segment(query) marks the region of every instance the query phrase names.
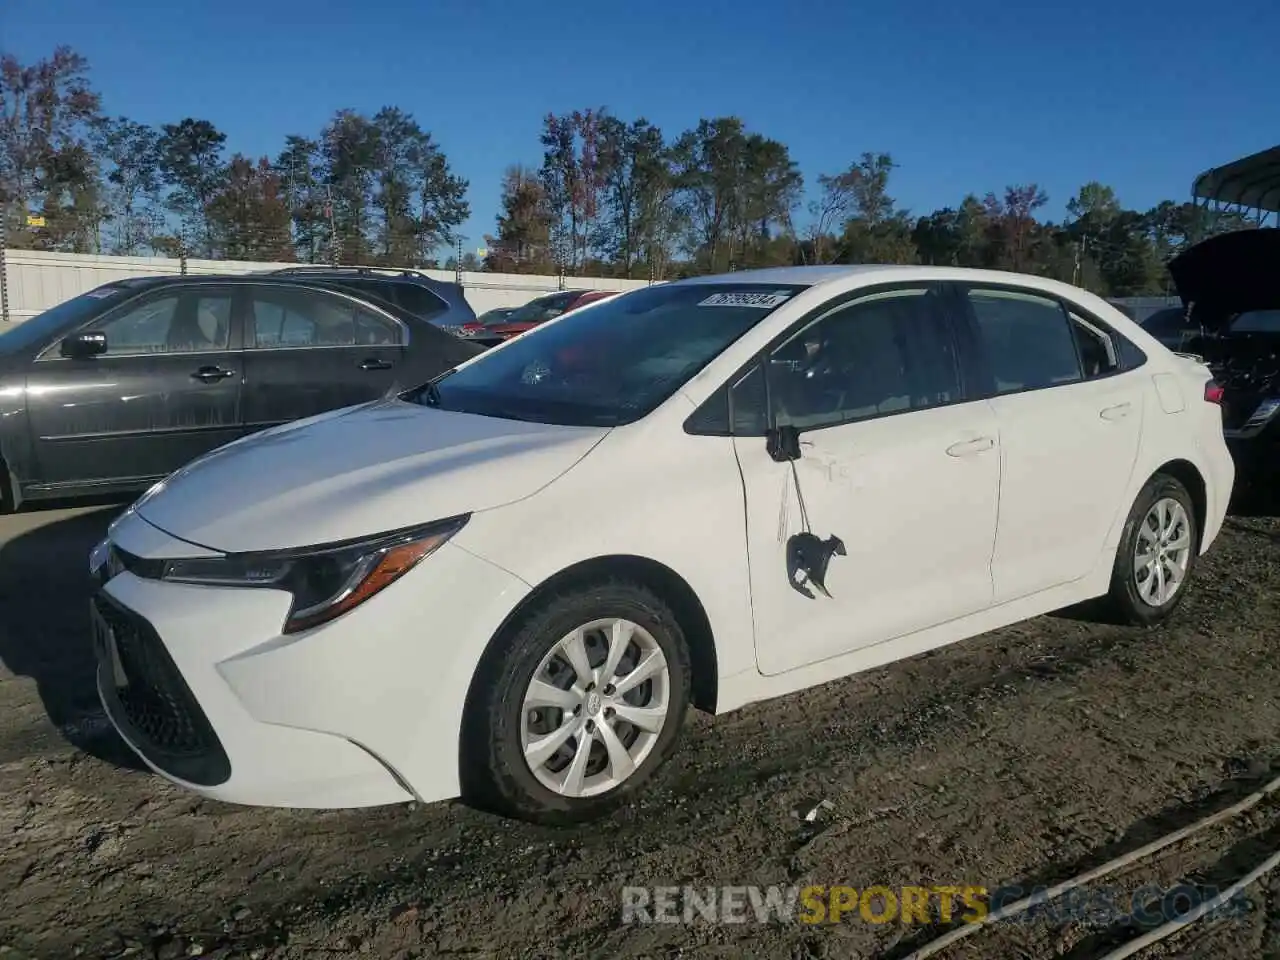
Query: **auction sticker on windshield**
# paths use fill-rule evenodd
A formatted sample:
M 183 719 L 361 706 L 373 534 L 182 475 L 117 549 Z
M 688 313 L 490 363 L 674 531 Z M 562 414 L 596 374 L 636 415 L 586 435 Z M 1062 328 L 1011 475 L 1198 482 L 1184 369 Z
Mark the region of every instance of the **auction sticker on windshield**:
M 763 309 L 771 309 L 779 306 L 791 297 L 791 291 L 782 290 L 769 293 L 747 292 L 732 292 L 718 293 L 710 296 L 697 304 L 701 307 L 723 306 L 728 307 L 753 307 Z

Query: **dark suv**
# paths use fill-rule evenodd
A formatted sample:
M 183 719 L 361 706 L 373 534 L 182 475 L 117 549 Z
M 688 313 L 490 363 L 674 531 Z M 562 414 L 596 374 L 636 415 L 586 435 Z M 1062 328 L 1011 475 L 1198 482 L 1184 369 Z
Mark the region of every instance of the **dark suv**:
M 379 398 L 389 392 L 419 385 L 482 351 L 432 322 L 445 310 L 423 316 L 406 306 L 408 285 L 373 275 L 361 276 L 358 288 L 346 279 L 296 273 L 231 276 L 161 276 L 112 282 L 69 300 L 0 334 L 0 507 L 12 508 L 25 500 L 141 490 L 200 455 L 244 435 L 271 426 Z M 415 284 L 427 297 L 444 295 Z
M 477 318 L 460 284 L 433 279 L 421 271 L 394 268 L 350 267 L 316 265 L 291 267 L 273 271 L 267 275 L 303 278 L 313 283 L 347 289 L 361 295 L 372 296 L 401 308 L 417 317 L 455 333 Z
M 1202 334 L 1199 324 L 1192 321 L 1185 306 L 1158 309 L 1140 322 L 1142 327 L 1165 346 L 1176 352 L 1182 352 L 1190 341 Z

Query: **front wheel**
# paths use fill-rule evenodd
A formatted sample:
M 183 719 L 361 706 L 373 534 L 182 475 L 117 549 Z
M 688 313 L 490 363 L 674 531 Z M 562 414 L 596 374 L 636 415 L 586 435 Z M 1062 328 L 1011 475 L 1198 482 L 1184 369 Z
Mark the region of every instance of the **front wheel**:
M 481 665 L 464 735 L 463 764 L 464 795 L 498 812 L 539 823 L 577 823 L 602 815 L 640 787 L 673 752 L 689 701 L 690 669 L 686 640 L 674 615 L 662 599 L 641 585 L 617 581 L 553 594 L 538 605 L 506 643 Z
M 1196 562 L 1199 537 L 1193 501 L 1183 484 L 1172 476 L 1157 474 L 1145 486 L 1136 500 L 1126 521 L 1115 560 L 1107 603 L 1110 612 L 1123 623 L 1146 626 L 1154 625 L 1166 619 L 1180 603 L 1188 585 Z

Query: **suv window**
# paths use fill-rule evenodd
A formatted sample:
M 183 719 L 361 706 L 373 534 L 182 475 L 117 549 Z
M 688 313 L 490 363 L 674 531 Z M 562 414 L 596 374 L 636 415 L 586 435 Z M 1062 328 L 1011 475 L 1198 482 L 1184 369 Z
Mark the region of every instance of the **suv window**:
M 401 308 L 424 320 L 431 320 L 448 311 L 448 304 L 441 298 L 421 285 L 407 282 L 394 283 L 396 301 Z
M 1239 314 L 1231 323 L 1229 329 L 1230 333 L 1257 333 L 1280 334 L 1280 310 L 1255 310 Z
M 399 328 L 387 320 L 361 308 L 350 300 L 309 291 L 260 287 L 253 290 L 250 307 L 246 346 L 257 349 L 350 346 L 358 344 L 397 344 L 400 340 Z
M 990 365 L 997 393 L 1002 394 L 1077 382 L 1083 379 L 1072 321 L 1056 300 L 1028 293 L 998 290 L 970 289 L 967 294 Z
M 420 284 L 400 280 L 394 281 L 380 281 L 363 279 L 345 280 L 337 281 L 337 285 L 348 288 L 358 295 L 366 295 L 376 300 L 395 305 L 421 319 L 430 320 L 446 312 L 450 308 L 444 300 Z
M 1140 325 L 1154 337 L 1175 337 L 1182 332 L 1198 330 L 1198 326 L 1194 324 L 1186 318 L 1186 311 L 1182 308 L 1167 308 L 1155 312 L 1145 319 Z
M 777 423 L 809 428 L 834 425 L 887 414 L 922 409 L 962 399 L 962 390 L 954 347 L 936 295 L 922 288 L 879 293 L 830 310 L 771 352 L 768 365 L 770 403 Z

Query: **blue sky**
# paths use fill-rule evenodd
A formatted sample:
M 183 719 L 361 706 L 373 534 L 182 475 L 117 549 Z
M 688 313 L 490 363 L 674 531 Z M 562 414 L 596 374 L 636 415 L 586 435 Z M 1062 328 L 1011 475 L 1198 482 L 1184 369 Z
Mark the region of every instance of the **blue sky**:
M 985 0 L 910 2 L 715 0 L 627 3 L 575 0 L 534 4 L 508 0 L 387 0 L 288 2 L 281 0 L 2 0 L 0 48 L 29 62 L 65 42 L 87 56 L 106 111 L 157 124 L 190 115 L 210 119 L 227 134 L 230 150 L 275 156 L 286 132 L 315 133 L 338 107 L 369 111 L 391 103 L 412 112 L 440 143 L 456 171 L 470 180 L 469 249 L 494 230 L 501 173 L 511 162 L 539 163 L 539 122 L 546 113 L 603 105 L 624 119 L 644 115 L 672 136 L 706 116 L 737 114 L 752 128 L 787 143 L 810 183 L 868 150 L 890 152 L 899 164 L 890 191 L 916 214 L 1012 183 L 1038 182 L 1051 194 L 1048 215 L 1056 217 L 1079 185 L 1093 178 L 1114 186 L 1125 205 L 1143 209 L 1164 198 L 1187 200 L 1195 173 L 1280 141 L 1280 5 L 1273 0 L 1232 0 L 1230 22 L 1215 16 L 1223 7 L 1186 0 L 1082 0 L 1042 6 Z

